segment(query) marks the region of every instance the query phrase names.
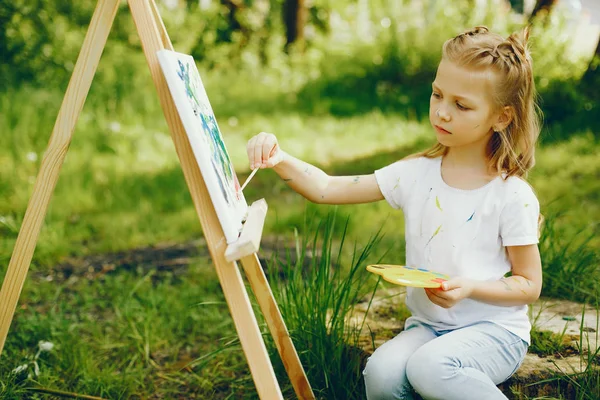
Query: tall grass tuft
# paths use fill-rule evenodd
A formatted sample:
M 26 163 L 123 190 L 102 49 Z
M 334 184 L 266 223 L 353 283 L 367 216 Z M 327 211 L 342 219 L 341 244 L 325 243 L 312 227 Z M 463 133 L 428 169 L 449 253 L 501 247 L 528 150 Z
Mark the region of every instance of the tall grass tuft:
M 589 330 L 585 329 L 586 308 L 584 304 L 582 310 L 579 339 L 576 346 L 579 354 L 579 369 L 573 368 L 562 368 L 555 361 L 551 360 L 555 367 L 560 372 L 549 379 L 536 382 L 535 385 L 552 383 L 556 388 L 556 392 L 560 399 L 587 400 L 597 400 L 600 392 L 600 349 L 599 345 L 600 325 L 600 319 L 596 319 L 596 325 L 595 329 Z M 596 312 L 599 308 L 598 303 L 599 298 L 596 298 Z
M 297 240 L 295 257 L 288 252 L 284 260 L 275 259 L 268 263 L 268 273 L 282 314 L 314 392 L 318 398 L 331 399 L 356 399 L 364 397 L 364 386 L 362 372 L 365 354 L 359 346 L 359 336 L 365 321 L 363 317 L 353 324 L 349 321 L 353 314 L 353 307 L 370 291 L 373 295 L 377 288 L 367 286 L 365 266 L 375 247 L 381 239 L 381 230 L 374 234 L 361 249 L 354 244 L 351 261 L 343 260 L 348 219 L 337 234 L 338 219 L 334 211 L 318 222 L 313 238 Z M 283 368 L 275 363 L 278 370 Z
M 544 271 L 543 294 L 552 297 L 584 302 L 588 302 L 598 298 L 600 287 L 600 253 L 590 243 L 595 237 L 595 232 L 589 232 L 589 228 L 582 228 L 576 234 L 569 236 L 563 235 L 557 226 L 562 215 L 557 212 L 546 217 L 542 229 L 542 234 L 540 240 L 540 250 Z

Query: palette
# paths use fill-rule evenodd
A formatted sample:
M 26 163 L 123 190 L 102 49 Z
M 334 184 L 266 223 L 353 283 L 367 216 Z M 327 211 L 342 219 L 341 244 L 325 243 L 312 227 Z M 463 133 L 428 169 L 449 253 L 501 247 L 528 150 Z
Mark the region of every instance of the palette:
M 421 268 L 416 268 L 402 265 L 380 264 L 373 264 L 366 267 L 367 271 L 382 276 L 384 280 L 391 283 L 405 286 L 427 288 L 440 288 L 442 283 L 450 278 L 446 275 L 433 271 Z

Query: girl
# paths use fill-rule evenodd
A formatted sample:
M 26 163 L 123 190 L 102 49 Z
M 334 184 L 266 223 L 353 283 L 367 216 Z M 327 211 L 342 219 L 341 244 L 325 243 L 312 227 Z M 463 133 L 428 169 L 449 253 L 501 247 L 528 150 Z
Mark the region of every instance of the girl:
M 438 271 L 453 277 L 439 289 L 407 288 L 406 303 L 412 314 L 406 321 L 404 331 L 377 349 L 369 359 L 363 373 L 368 399 L 411 399 L 413 389 L 425 399 L 493 400 L 506 398 L 496 386 L 510 377 L 522 363 L 530 342 L 530 325 L 526 307 L 539 297 L 542 281 L 538 239 L 539 203 L 533 191 L 523 178 L 534 163 L 534 148 L 539 132 L 531 59 L 527 47 L 528 29 L 505 39 L 483 27 L 477 27 L 448 40 L 443 47 L 442 56 L 432 88 L 429 117 L 438 142 L 428 150 L 396 162 L 369 175 L 334 177 L 282 151 L 274 135 L 261 133 L 250 140 L 247 147 L 251 168 L 272 168 L 297 192 L 315 203 L 340 204 L 373 202 L 385 199 L 392 207 L 405 213 L 406 265 Z

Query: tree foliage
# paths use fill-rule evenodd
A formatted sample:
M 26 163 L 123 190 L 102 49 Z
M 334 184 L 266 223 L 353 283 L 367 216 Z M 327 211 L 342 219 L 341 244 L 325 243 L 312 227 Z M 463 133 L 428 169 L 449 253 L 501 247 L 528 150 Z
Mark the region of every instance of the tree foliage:
M 523 1 L 490 0 L 486 1 L 460 0 L 417 1 L 411 0 L 156 0 L 171 38 L 177 50 L 191 55 L 206 69 L 249 71 L 257 77 L 266 72 L 287 78 L 286 91 L 291 92 L 312 111 L 354 113 L 365 107 L 399 111 L 417 117 L 426 111 L 431 77 L 435 71 L 443 40 L 476 25 L 486 25 L 505 36 L 522 26 L 529 17 L 522 15 Z M 0 90 L 25 84 L 64 88 L 74 65 L 97 0 L 0 0 Z M 588 91 L 598 79 L 598 47 L 594 60 L 573 55 L 566 24 L 561 23 L 558 8 L 551 13 L 536 10 L 550 10 L 554 1 L 538 0 L 534 11 L 532 41 L 537 83 L 543 95 L 545 111 L 550 122 L 565 114 L 564 104 L 568 102 L 571 112 L 593 112 L 595 94 Z M 114 88 L 113 98 L 119 98 L 122 91 L 131 90 L 144 64 L 139 39 L 126 2 L 122 1 L 114 23 L 94 82 Z
M 0 89 L 33 82 L 38 83 L 64 83 L 72 70 L 91 19 L 96 4 L 96 0 L 20 0 L 14 1 L 0 0 L 0 78 Z M 126 46 L 138 47 L 136 39 L 132 41 L 133 25 L 130 17 L 123 9 L 127 8 L 127 4 L 121 4 L 108 41 Z

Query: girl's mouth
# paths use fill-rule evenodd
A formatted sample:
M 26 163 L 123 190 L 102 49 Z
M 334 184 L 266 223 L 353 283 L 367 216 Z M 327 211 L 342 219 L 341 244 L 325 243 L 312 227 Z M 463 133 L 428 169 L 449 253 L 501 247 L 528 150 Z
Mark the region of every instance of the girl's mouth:
M 443 134 L 450 134 L 452 133 L 436 125 L 434 125 L 434 127 L 438 133 Z

